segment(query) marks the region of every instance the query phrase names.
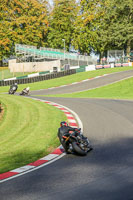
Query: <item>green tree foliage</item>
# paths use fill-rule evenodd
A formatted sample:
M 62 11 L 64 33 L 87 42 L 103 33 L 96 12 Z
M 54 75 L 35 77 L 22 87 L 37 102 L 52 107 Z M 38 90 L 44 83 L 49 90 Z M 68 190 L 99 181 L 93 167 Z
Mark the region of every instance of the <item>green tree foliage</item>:
M 129 52 L 133 41 L 133 0 L 120 0 L 122 1 L 116 0 L 82 0 L 80 4 L 80 10 L 79 15 L 75 23 L 75 28 L 73 38 L 74 38 L 73 42 L 76 47 L 81 49 L 82 52 L 86 52 L 84 51 L 90 52 L 91 48 L 92 48 L 96 51 L 102 53 L 109 49 L 123 49 L 126 45 L 127 49 L 127 52 Z
M 53 48 L 63 48 L 64 46 L 62 39 L 66 39 L 65 40 L 66 49 L 68 50 L 71 43 L 72 35 L 74 28 L 74 23 L 76 16 L 76 4 L 75 0 L 71 1 L 72 0 L 54 0 L 54 7 L 51 13 L 50 18 L 50 24 L 48 38 L 48 45 Z
M 6 57 L 11 54 L 15 43 L 20 43 L 39 46 L 42 46 L 46 44 L 45 40 L 48 29 L 48 23 L 47 14 L 46 3 L 43 3 L 43 4 L 36 0 L 0 0 L 0 58 L 1 60 L 4 56 Z
M 49 19 L 48 16 L 48 9 L 47 4 L 48 0 L 0 0 L 0 61 L 3 57 L 7 57 L 13 53 L 15 43 L 20 43 L 28 45 L 34 45 L 38 47 L 43 46 L 48 46 L 54 48 L 64 48 L 64 43 L 62 39 L 66 39 L 65 40 L 66 49 L 68 50 L 70 45 L 71 44 L 82 53 L 90 53 L 92 49 L 102 54 L 106 51 L 110 49 L 121 49 L 126 48 L 127 54 L 129 54 L 131 48 L 133 48 L 133 0 L 82 0 L 77 3 L 77 0 L 54 0 L 53 9 L 48 8 L 51 11 Z
M 102 14 L 103 13 L 98 12 L 99 8 L 99 4 L 101 4 L 100 0 L 82 0 L 80 3 L 79 8 L 79 12 L 77 18 L 75 22 L 75 27 L 73 35 L 73 44 L 75 47 L 75 48 L 80 50 L 80 52 L 85 53 L 85 52 L 90 53 L 92 49 L 99 50 L 100 46 L 99 42 L 97 39 L 98 35 L 96 30 L 99 25 L 99 19 Z
M 101 28 L 103 36 L 104 37 L 108 40 L 108 48 L 112 46 L 113 47 L 117 49 L 119 48 L 120 49 L 126 47 L 126 51 L 128 55 L 131 47 L 133 43 L 133 0 L 121 0 L 121 2 L 118 0 L 106 0 L 104 4 L 105 4 L 104 14 L 103 18 L 103 22 L 101 26 Z

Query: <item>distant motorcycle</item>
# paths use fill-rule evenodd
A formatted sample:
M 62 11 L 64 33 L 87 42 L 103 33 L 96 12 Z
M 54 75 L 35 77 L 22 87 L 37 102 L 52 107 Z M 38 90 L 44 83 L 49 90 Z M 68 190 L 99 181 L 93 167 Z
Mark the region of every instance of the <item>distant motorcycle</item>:
M 69 136 L 65 136 L 65 135 L 62 137 L 64 141 L 68 146 L 69 144 L 69 148 L 71 151 L 72 152 L 76 153 L 80 155 L 85 155 L 90 151 L 93 149 L 87 137 L 84 137 L 81 133 L 81 129 L 78 129 L 78 131 L 75 131 L 69 134 Z
M 29 89 L 31 88 L 28 87 L 26 88 L 25 88 L 21 91 L 20 95 L 29 95 Z
M 18 87 L 16 82 L 15 84 L 11 86 L 8 92 L 10 94 L 14 94 L 17 90 Z

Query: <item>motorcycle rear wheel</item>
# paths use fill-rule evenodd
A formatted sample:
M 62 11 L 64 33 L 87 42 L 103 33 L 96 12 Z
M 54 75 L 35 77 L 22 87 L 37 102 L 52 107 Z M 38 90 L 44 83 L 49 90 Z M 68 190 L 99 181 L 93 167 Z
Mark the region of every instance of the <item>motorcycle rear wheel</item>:
M 9 94 L 14 94 L 16 92 L 12 89 L 10 89 L 9 92 Z

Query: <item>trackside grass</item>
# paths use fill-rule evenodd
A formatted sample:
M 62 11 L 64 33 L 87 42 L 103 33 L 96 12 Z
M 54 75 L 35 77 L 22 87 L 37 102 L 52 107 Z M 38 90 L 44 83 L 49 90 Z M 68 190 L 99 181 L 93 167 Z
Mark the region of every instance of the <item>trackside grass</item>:
M 68 94 L 50 95 L 49 96 L 63 97 L 80 98 L 103 98 L 120 99 L 133 99 L 133 78 L 131 78 L 115 83 L 109 85 L 94 89 L 81 92 L 74 93 Z
M 4 109 L 4 114 L 0 120 L 0 173 L 2 173 L 22 166 L 30 163 L 46 155 L 54 150 L 59 144 L 57 136 L 57 131 L 61 120 L 66 120 L 66 117 L 63 112 L 58 109 L 54 107 L 41 102 L 26 98 L 23 98 L 19 96 L 5 95 L 0 95 L 0 100 Z
M 11 73 L 8 67 L 0 67 L 0 80 L 6 79 L 9 78 L 22 76 L 27 75 L 30 73 L 25 73 L 21 72 Z
M 104 69 L 92 71 L 78 73 L 64 77 L 54 79 L 43 81 L 33 83 L 29 84 L 23 84 L 19 85 L 18 91 L 20 91 L 24 88 L 28 86 L 30 86 L 30 90 L 32 91 L 33 90 L 45 89 L 53 87 L 57 87 L 62 85 L 71 84 L 71 83 L 80 81 L 84 80 L 88 78 L 92 78 L 97 76 L 101 76 L 101 75 L 113 73 L 123 71 L 132 70 L 133 68 L 133 67 L 119 67 L 115 68 Z M 9 86 L 3 86 L 5 87 L 0 87 L 0 93 L 7 92 L 9 90 Z
M 57 136 L 57 130 L 59 126 L 60 121 L 67 119 L 63 112 L 58 109 L 54 107 L 41 102 L 37 101 L 31 99 L 18 96 L 2 94 L 4 92 L 8 92 L 9 86 L 4 87 L 0 87 L 0 102 L 4 108 L 4 113 L 0 119 L 0 174 L 5 172 L 25 165 L 35 161 L 40 158 L 43 157 L 49 153 L 59 145 L 59 142 Z M 133 97 L 132 90 L 133 86 L 133 78 L 96 89 L 83 92 L 63 95 L 59 95 L 57 96 L 70 97 L 77 97 L 84 98 L 88 97 L 107 98 L 127 98 L 132 99 Z M 21 91 L 25 87 L 30 86 L 30 90 L 34 90 L 45 89 L 62 85 L 64 85 L 94 77 L 115 72 L 131 70 L 133 67 L 123 67 L 119 68 L 109 69 L 104 69 L 95 71 L 79 73 L 65 77 L 50 80 L 29 84 L 19 85 L 18 91 Z

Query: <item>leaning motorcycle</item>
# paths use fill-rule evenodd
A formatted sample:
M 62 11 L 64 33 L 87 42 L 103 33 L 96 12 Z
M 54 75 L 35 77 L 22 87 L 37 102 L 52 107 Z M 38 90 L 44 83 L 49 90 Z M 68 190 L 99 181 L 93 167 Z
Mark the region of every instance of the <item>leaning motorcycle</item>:
M 66 136 L 65 134 L 63 137 L 62 137 L 64 141 L 68 146 L 69 144 L 69 148 L 71 151 L 72 152 L 76 153 L 80 155 L 85 155 L 90 151 L 93 149 L 87 137 L 84 137 L 82 133 L 81 134 L 81 129 L 78 129 L 78 131 L 75 131 Z
M 14 94 L 16 91 L 17 89 L 14 85 L 13 87 L 9 89 L 8 93 L 10 94 Z
M 25 88 L 20 92 L 20 95 L 29 95 L 29 87 Z

